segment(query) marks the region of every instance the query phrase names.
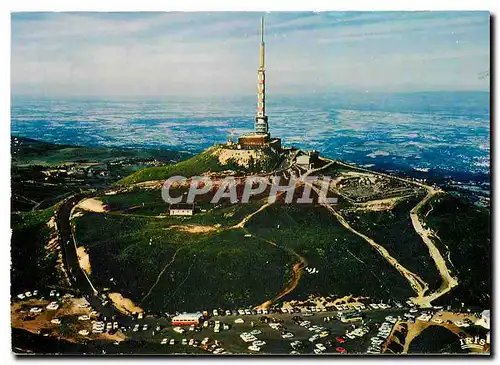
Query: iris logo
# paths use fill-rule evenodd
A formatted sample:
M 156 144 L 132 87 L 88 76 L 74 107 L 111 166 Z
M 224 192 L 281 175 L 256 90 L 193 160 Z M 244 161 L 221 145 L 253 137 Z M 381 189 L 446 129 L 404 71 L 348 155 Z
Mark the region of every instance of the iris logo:
M 482 338 L 481 339 L 479 336 L 469 337 L 461 338 L 460 341 L 461 349 L 476 349 L 483 350 L 485 346 L 487 343 L 486 339 Z

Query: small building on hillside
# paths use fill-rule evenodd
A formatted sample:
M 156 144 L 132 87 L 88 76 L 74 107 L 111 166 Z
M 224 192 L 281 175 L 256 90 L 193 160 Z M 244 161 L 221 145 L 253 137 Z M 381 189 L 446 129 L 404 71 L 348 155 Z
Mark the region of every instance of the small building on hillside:
M 281 151 L 281 138 L 271 138 L 269 133 L 263 134 L 250 133 L 248 134 L 244 134 L 239 137 L 237 147 L 243 149 L 252 149 L 267 148 L 271 148 L 278 152 Z
M 170 204 L 169 211 L 169 215 L 174 216 L 192 216 L 194 213 L 194 204 L 183 203 L 179 203 L 177 204 Z
M 203 317 L 201 312 L 197 312 L 195 313 L 185 313 L 174 316 L 171 321 L 172 321 L 172 325 L 198 325 Z
M 310 169 L 313 168 L 318 160 L 319 156 L 319 152 L 317 151 L 312 151 L 306 154 L 300 155 L 296 158 L 296 162 L 299 166 Z

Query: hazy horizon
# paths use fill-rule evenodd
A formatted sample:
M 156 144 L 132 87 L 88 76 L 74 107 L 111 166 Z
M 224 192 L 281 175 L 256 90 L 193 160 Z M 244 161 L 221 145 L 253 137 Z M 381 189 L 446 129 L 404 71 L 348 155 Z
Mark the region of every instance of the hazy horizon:
M 259 17 L 264 14 L 266 21 L 266 66 L 269 95 L 286 95 L 343 93 L 394 93 L 444 91 L 489 91 L 490 77 L 481 77 L 490 68 L 490 16 L 488 12 L 459 12 L 243 12 L 95 13 L 12 13 L 11 96 L 30 96 L 46 98 L 157 98 L 181 96 L 203 97 L 254 96 L 259 42 Z

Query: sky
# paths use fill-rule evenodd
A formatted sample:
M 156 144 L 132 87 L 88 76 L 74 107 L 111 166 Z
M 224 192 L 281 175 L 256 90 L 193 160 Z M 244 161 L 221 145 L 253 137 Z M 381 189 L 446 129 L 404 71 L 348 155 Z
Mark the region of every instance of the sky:
M 267 91 L 280 94 L 325 93 L 332 91 L 387 92 L 489 90 L 489 77 L 481 78 L 479 74 L 490 69 L 490 21 L 488 12 L 272 12 L 268 13 L 230 12 L 201 13 L 191 12 L 79 13 L 48 12 L 44 13 L 11 13 L 11 95 L 29 95 L 50 97 L 71 96 L 119 97 L 185 95 L 215 96 L 251 95 L 255 93 L 256 72 L 259 62 L 260 16 L 265 15 L 266 68 Z

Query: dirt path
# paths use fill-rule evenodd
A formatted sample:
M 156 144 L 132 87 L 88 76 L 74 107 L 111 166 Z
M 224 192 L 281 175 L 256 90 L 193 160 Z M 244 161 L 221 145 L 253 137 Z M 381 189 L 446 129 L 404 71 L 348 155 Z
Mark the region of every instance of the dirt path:
M 417 290 L 417 298 L 411 298 L 413 303 L 422 307 L 431 307 L 433 301 L 445 294 L 458 285 L 457 279 L 452 277 L 444 259 L 440 252 L 434 244 L 431 238 L 439 239 L 433 231 L 424 227 L 418 216 L 419 211 L 425 204 L 430 199 L 441 192 L 440 188 L 435 188 L 415 181 L 411 181 L 406 179 L 378 172 L 374 172 L 363 168 L 355 167 L 358 171 L 364 171 L 394 179 L 415 185 L 426 190 L 427 194 L 410 212 L 410 219 L 415 230 L 421 237 L 424 243 L 429 248 L 429 253 L 434 262 L 443 281 L 439 289 L 426 296 L 425 293 L 428 289 L 427 284 L 419 290 Z M 353 167 L 339 161 L 335 161 L 340 165 L 352 168 Z M 429 214 L 433 207 L 426 215 Z M 413 288 L 419 288 L 417 286 Z
M 175 260 L 176 256 L 180 250 L 184 248 L 185 247 L 180 247 L 182 248 L 178 248 L 174 253 L 171 260 L 166 264 L 157 277 L 156 281 L 155 282 L 151 287 L 147 293 L 141 300 L 139 304 L 140 306 L 144 301 L 148 296 L 149 296 L 156 286 L 160 280 L 160 279 L 168 267 L 172 265 Z
M 84 270 L 86 274 L 90 275 L 91 273 L 91 268 L 89 255 L 86 251 L 86 250 L 84 246 L 78 246 L 77 249 L 77 256 L 79 264 L 82 270 Z
M 106 206 L 102 201 L 95 197 L 91 198 L 85 199 L 78 203 L 77 207 L 87 211 L 102 213 L 106 212 Z
M 428 284 L 416 274 L 408 270 L 393 257 L 389 253 L 384 247 L 378 244 L 372 239 L 365 235 L 357 231 L 349 225 L 347 221 L 328 203 L 322 203 L 321 205 L 328 209 L 344 227 L 353 233 L 361 237 L 373 247 L 395 268 L 401 273 L 404 278 L 406 278 L 410 285 L 417 294 L 417 296 L 423 296 L 428 289 Z M 312 184 L 308 183 L 315 192 L 319 194 L 319 189 Z
M 167 230 L 179 230 L 184 232 L 196 234 L 200 234 L 214 232 L 218 231 L 220 227 L 213 225 L 214 226 L 200 225 L 189 224 L 187 225 L 172 225 L 167 228 L 164 229 Z
M 113 303 L 116 308 L 121 312 L 125 314 L 130 314 L 134 312 L 139 313 L 143 312 L 143 309 L 136 305 L 129 299 L 124 297 L 119 293 L 109 293 L 109 297 Z
M 295 263 L 292 267 L 292 276 L 279 293 L 272 299 L 267 301 L 256 307 L 256 309 L 263 309 L 268 307 L 280 299 L 292 292 L 297 286 L 303 273 L 304 268 L 307 266 L 307 262 L 304 257 L 301 256 L 296 252 L 292 249 L 279 246 L 274 242 L 272 241 L 257 237 L 256 238 L 261 240 L 273 246 L 283 250 L 293 255 L 298 258 L 299 262 Z
M 428 247 L 430 256 L 433 259 L 443 281 L 439 289 L 427 296 L 421 296 L 411 299 L 414 303 L 422 307 L 430 307 L 432 306 L 431 302 L 436 299 L 447 293 L 454 287 L 458 285 L 458 282 L 456 278 L 451 276 L 450 270 L 449 270 L 443 257 L 430 237 L 438 238 L 433 232 L 434 231 L 423 227 L 422 223 L 419 219 L 418 215 L 419 211 L 429 199 L 440 192 L 440 191 L 430 187 L 427 188 L 428 193 L 426 197 L 415 206 L 410 212 L 410 216 L 414 229 L 421 237 L 423 241 Z

